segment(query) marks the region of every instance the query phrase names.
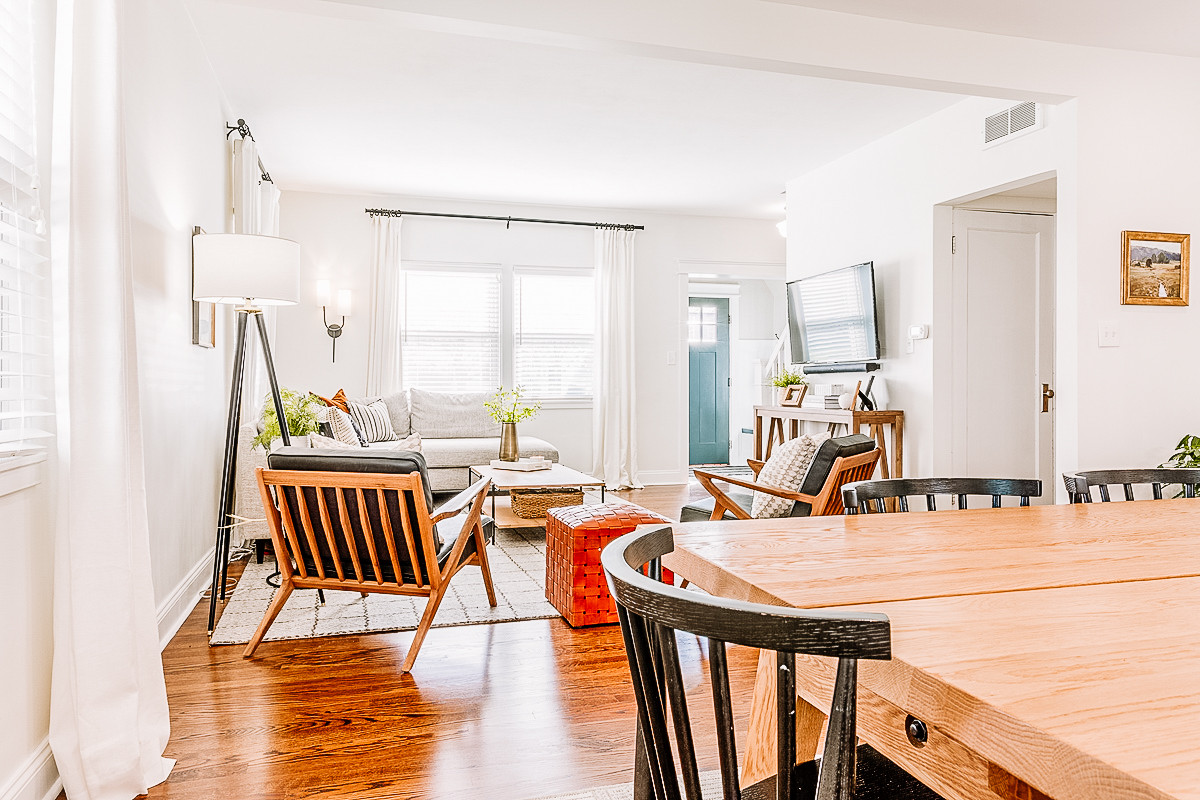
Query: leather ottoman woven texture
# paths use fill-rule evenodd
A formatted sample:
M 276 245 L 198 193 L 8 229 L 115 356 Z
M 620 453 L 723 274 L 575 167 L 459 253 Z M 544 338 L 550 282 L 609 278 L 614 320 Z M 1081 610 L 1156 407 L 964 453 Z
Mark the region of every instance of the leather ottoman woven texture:
M 669 519 L 639 506 L 623 503 L 602 504 L 553 508 L 547 512 L 546 540 L 547 544 L 546 597 L 572 627 L 618 622 L 615 603 L 610 595 L 600 559 L 601 549 L 612 540 L 635 529 L 638 525 L 674 522 Z M 673 582 L 673 577 L 668 570 L 664 570 L 663 581 Z

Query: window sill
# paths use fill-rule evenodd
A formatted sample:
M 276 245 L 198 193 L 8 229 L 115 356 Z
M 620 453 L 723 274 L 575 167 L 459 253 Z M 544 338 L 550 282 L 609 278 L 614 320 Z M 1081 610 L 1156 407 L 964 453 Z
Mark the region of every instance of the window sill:
M 591 409 L 593 405 L 593 398 L 589 398 L 551 399 L 540 400 L 541 410 L 547 410 L 584 409 Z
M 46 460 L 46 456 L 43 452 L 27 455 L 0 459 L 0 497 L 15 493 L 33 487 L 42 481 L 42 471 L 39 465 Z

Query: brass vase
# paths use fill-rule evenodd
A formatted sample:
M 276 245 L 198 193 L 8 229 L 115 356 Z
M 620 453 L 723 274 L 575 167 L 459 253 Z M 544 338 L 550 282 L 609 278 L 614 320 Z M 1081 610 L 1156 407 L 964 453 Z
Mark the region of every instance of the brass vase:
M 499 460 L 503 461 L 514 462 L 519 461 L 519 451 L 516 428 L 516 423 L 507 422 L 502 424 L 502 429 L 499 452 Z

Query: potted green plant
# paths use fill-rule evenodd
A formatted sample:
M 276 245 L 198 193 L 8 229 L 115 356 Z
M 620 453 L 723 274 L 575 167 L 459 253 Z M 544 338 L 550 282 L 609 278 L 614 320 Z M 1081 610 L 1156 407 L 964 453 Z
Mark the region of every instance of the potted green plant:
M 491 399 L 486 401 L 484 405 L 492 419 L 502 425 L 499 460 L 513 462 L 519 460 L 519 451 L 516 432 L 516 424 L 537 414 L 540 410 L 541 402 L 527 403 L 522 401 L 523 391 L 519 385 L 510 390 L 505 390 L 503 386 L 499 387 Z
M 797 371 L 793 371 L 789 368 L 785 367 L 779 374 L 772 378 L 771 382 L 777 389 L 777 403 L 781 403 L 786 395 L 788 387 L 807 385 L 807 379 L 803 372 Z
M 1175 451 L 1161 466 L 1175 468 L 1200 468 L 1200 436 L 1188 434 L 1183 437 L 1176 446 Z M 1182 488 L 1176 497 L 1183 496 Z
M 317 414 L 319 403 L 315 396 L 307 392 L 299 392 L 282 387 L 280 393 L 289 433 L 293 439 L 293 444 L 298 444 L 294 437 L 302 437 L 316 432 L 320 429 Z M 253 441 L 254 446 L 269 450 L 273 441 L 281 437 L 281 431 L 272 396 L 266 395 L 263 417 L 264 428 Z

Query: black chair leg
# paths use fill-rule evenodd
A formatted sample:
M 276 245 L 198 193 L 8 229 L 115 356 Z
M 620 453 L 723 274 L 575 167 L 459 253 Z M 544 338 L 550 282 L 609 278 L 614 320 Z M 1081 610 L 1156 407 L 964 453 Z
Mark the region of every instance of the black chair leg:
M 264 539 L 257 539 L 255 542 L 255 546 L 256 560 L 258 564 L 263 564 L 267 541 Z

